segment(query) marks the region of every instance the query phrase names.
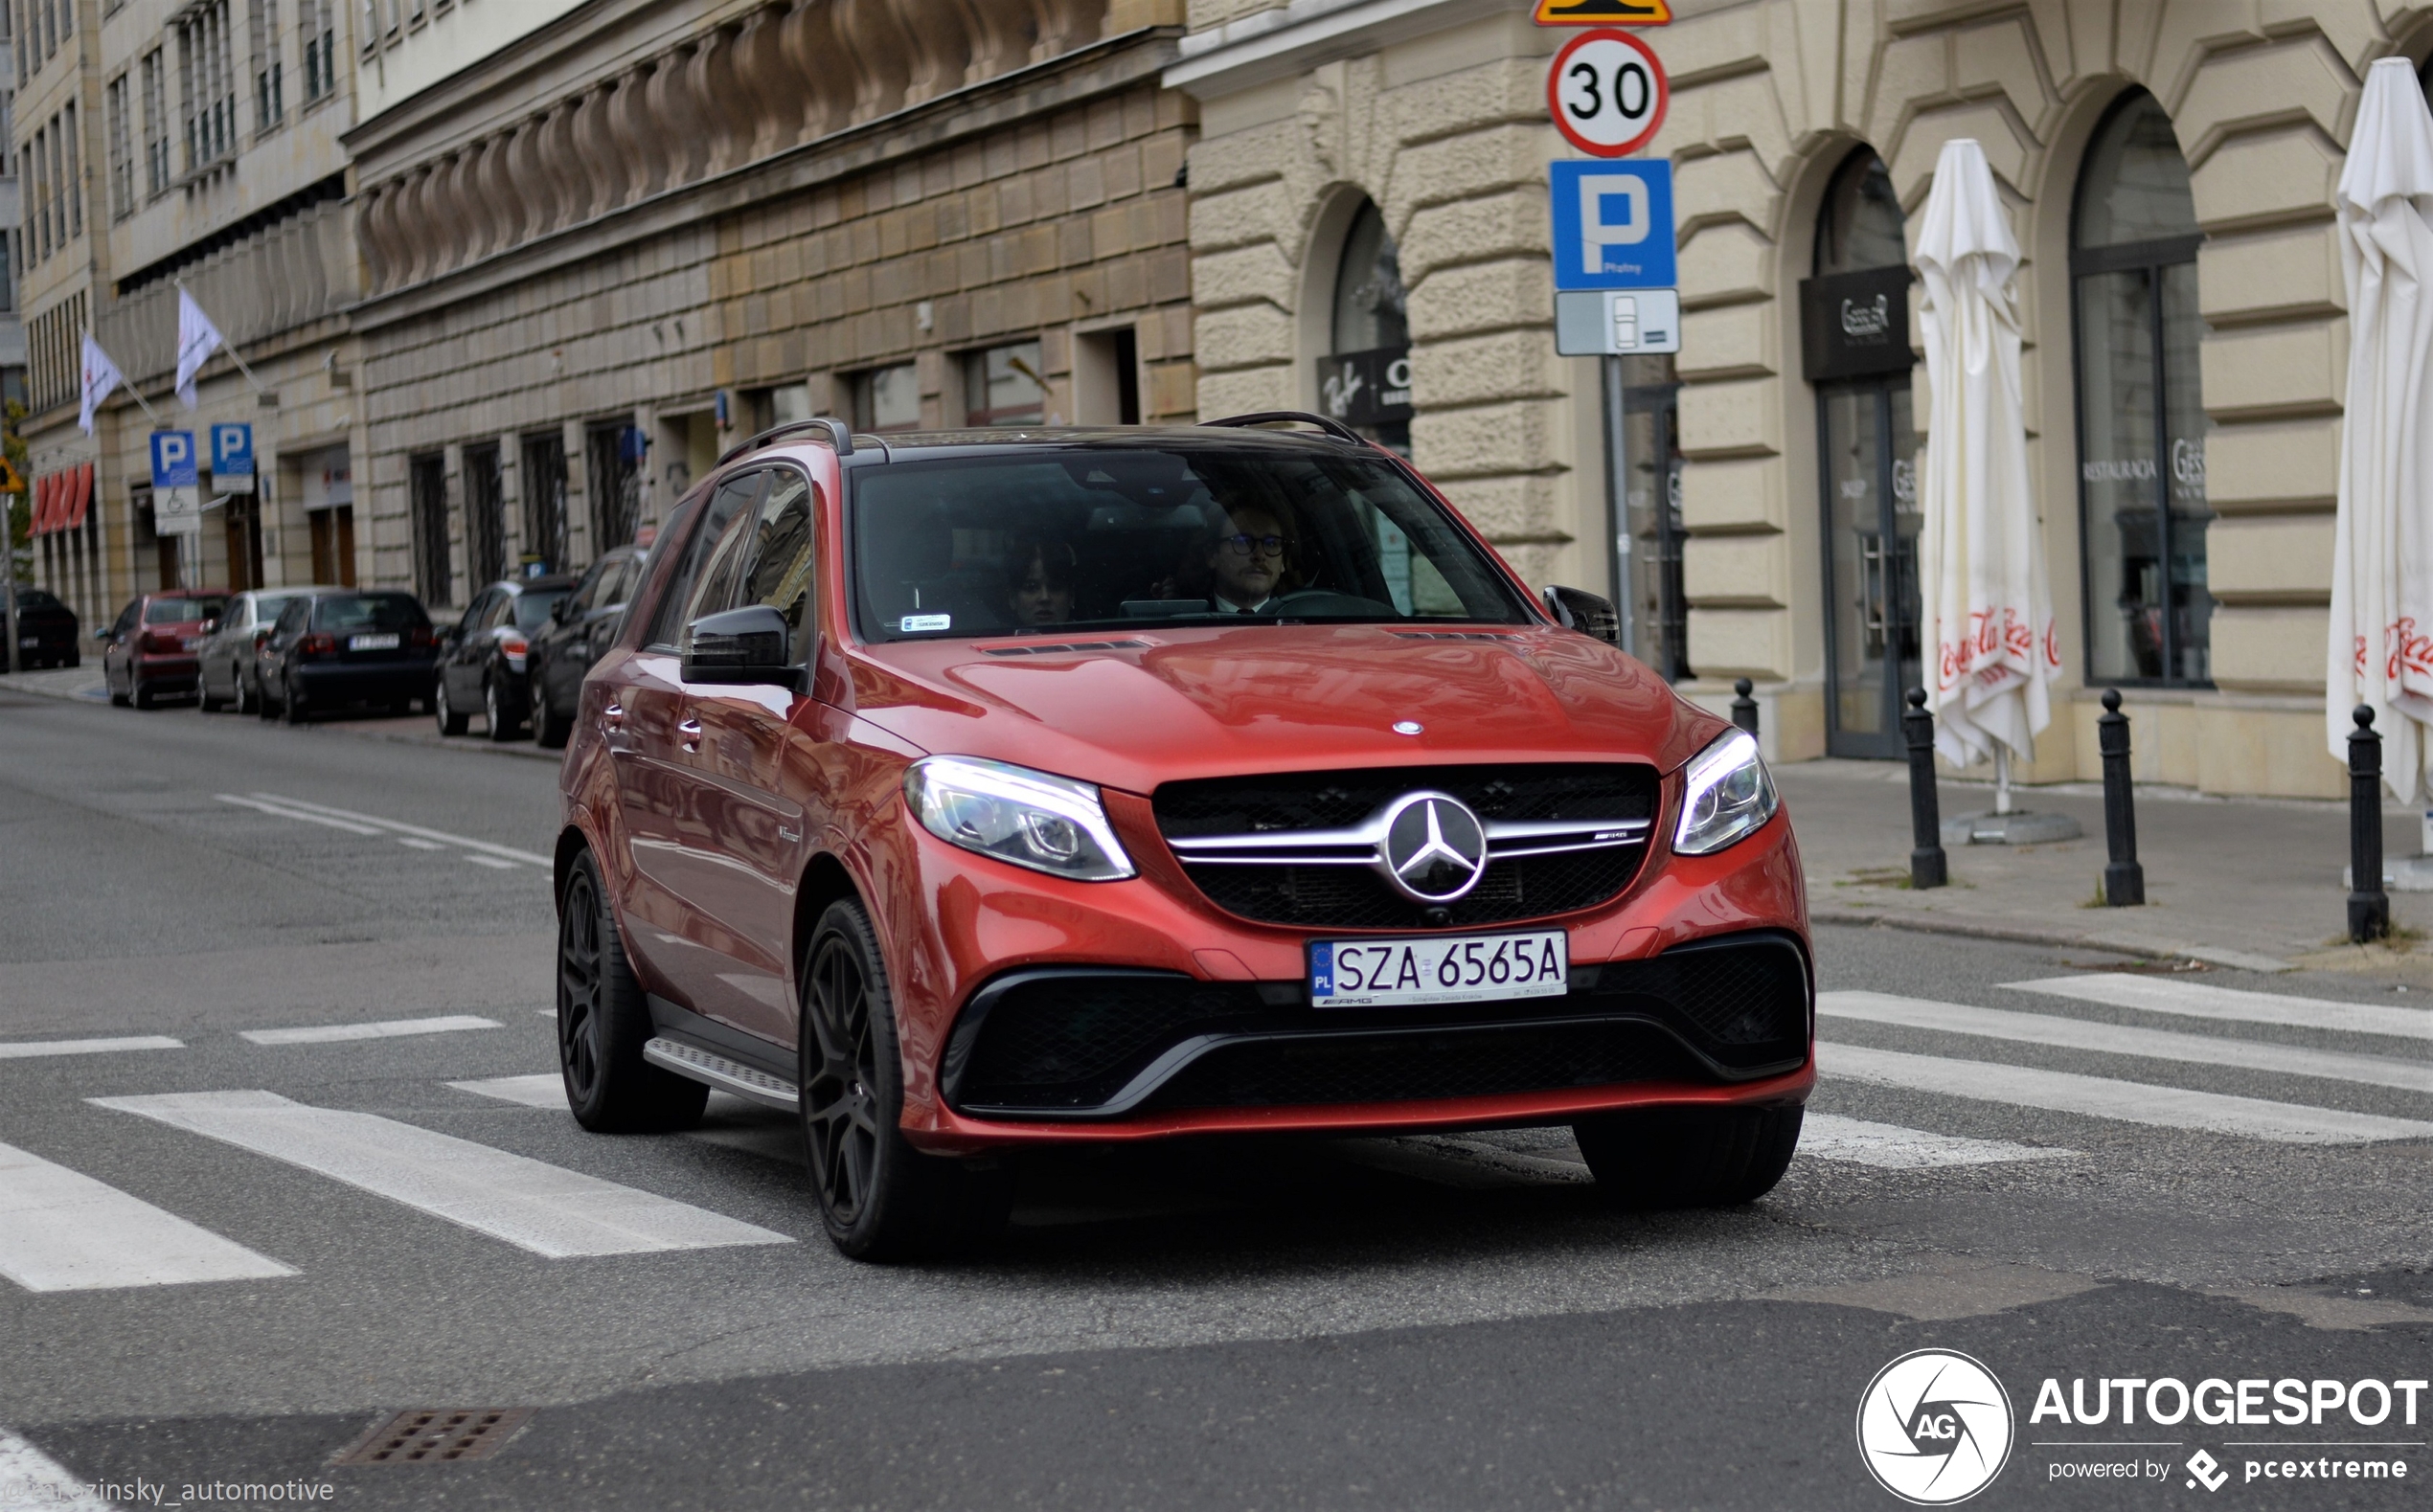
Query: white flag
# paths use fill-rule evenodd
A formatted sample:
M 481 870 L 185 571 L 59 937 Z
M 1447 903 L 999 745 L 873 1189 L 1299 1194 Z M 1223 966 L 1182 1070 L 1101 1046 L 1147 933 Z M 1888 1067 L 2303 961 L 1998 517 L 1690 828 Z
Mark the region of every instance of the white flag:
M 81 407 L 79 424 L 82 432 L 89 436 L 94 434 L 96 411 L 107 395 L 124 382 L 123 374 L 88 330 L 82 337 L 81 380 Z
M 186 289 L 179 285 L 179 322 L 176 394 L 188 410 L 197 408 L 198 400 L 194 385 L 196 375 L 215 350 L 221 350 L 225 344 L 220 332 Z

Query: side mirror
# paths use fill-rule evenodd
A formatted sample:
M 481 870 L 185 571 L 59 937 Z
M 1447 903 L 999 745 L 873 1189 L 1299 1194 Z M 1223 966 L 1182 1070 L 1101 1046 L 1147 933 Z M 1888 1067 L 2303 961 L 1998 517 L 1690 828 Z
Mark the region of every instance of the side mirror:
M 1620 646 L 1619 616 L 1613 603 L 1604 598 L 1578 589 L 1550 585 L 1543 590 L 1543 598 L 1548 611 L 1560 626 L 1577 630 L 1615 645 Z
M 216 619 L 206 619 L 201 622 L 200 633 L 207 635 L 216 633 L 219 626 L 219 621 Z
M 690 626 L 681 675 L 687 683 L 794 686 L 798 677 L 789 658 L 790 632 L 784 618 L 776 608 L 755 605 L 705 617 Z

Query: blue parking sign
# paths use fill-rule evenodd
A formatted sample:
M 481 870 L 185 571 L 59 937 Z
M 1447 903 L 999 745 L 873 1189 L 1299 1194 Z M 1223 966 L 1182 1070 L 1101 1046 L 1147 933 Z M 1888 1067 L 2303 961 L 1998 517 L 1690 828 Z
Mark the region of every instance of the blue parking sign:
M 152 483 L 155 489 L 191 488 L 198 486 L 198 468 L 194 438 L 192 432 L 161 430 L 150 434 L 150 453 Z
M 252 427 L 246 422 L 216 422 L 211 427 L 211 468 L 216 484 L 235 476 L 251 477 L 255 472 Z
M 1671 166 L 1667 160 L 1557 161 L 1549 165 L 1555 284 L 1558 290 L 1670 288 L 1677 286 Z

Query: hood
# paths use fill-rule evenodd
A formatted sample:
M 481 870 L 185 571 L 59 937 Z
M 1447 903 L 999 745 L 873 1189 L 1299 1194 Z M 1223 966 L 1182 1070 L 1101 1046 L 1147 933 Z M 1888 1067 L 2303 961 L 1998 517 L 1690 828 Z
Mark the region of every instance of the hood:
M 1093 649 L 1046 649 L 1042 640 L 904 643 L 856 649 L 852 666 L 855 712 L 925 751 L 999 759 L 1145 795 L 1164 781 L 1245 772 L 1507 761 L 1640 760 L 1670 773 L 1726 727 L 1724 722 L 1684 702 L 1649 668 L 1603 642 L 1547 627 L 1452 632 L 1383 626 L 1262 626 L 1076 634 Z M 1397 733 L 1394 725 L 1418 723 L 1419 734 Z

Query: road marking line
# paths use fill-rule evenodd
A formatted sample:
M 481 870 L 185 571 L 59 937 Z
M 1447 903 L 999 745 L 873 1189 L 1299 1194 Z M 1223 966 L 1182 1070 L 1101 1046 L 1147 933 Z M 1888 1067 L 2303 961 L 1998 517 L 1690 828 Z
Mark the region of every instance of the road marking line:
M 444 1084 L 454 1090 L 534 1108 L 564 1110 L 568 1105 L 561 1074 L 552 1072 L 475 1080 L 452 1081 Z
M 2419 1093 L 2433 1093 L 2433 1063 L 2256 1041 L 2130 1027 L 2081 1019 L 1984 1008 L 1862 991 L 1835 991 L 1817 994 L 1818 1015 L 2099 1052 L 2219 1066 L 2378 1086 Z
M 116 1503 L 98 1499 L 83 1481 L 8 1429 L 0 1428 L 0 1512 L 117 1512 Z
M 2433 1040 L 2433 1011 L 2418 1008 L 2366 1004 L 2250 991 L 2121 973 L 2104 973 L 2007 983 L 2007 988 L 2113 1005 L 2211 1020 L 2259 1023 Z
M 477 865 L 488 868 L 503 869 L 517 869 L 517 863 L 477 853 L 466 854 L 464 859 Z
M 254 798 L 291 808 L 375 826 L 380 829 L 491 855 L 507 860 L 549 868 L 553 863 L 548 856 L 411 824 L 268 793 L 255 793 Z
M 223 793 L 215 795 L 218 801 L 282 818 L 319 824 L 359 835 L 372 836 L 381 834 L 381 830 L 373 826 L 304 812 L 275 803 Z
M 450 1015 L 413 1020 L 284 1027 L 240 1031 L 239 1038 L 262 1046 L 342 1042 L 401 1037 L 501 1027 L 496 1021 L 470 1015 Z
M 2433 1123 L 1987 1062 L 1914 1054 L 1819 1041 L 1818 1067 L 1825 1076 L 2168 1128 L 2228 1134 L 2291 1143 L 2353 1143 L 2433 1138 Z
M 97 1180 L 0 1142 L 0 1274 L 29 1291 L 47 1292 L 142 1287 L 293 1275 L 296 1271 Z M 4 1449 L 0 1449 L 0 1507 L 5 1507 L 8 1478 Z
M 397 843 L 402 846 L 425 851 L 440 851 L 447 848 L 438 843 L 409 836 L 395 836 Z
M 229 1091 L 87 1099 L 97 1106 L 130 1113 L 298 1166 L 550 1258 L 791 1243 L 790 1237 L 682 1203 L 387 1117 L 300 1104 L 267 1091 Z
M 102 1053 L 126 1050 L 182 1049 L 184 1043 L 174 1038 L 154 1035 L 130 1037 L 23 1042 L 0 1042 L 0 1059 L 8 1059 Z
M 1798 1151 L 1799 1155 L 1891 1169 L 1964 1166 L 2031 1161 L 2081 1158 L 2081 1152 L 2061 1148 L 2030 1146 L 2010 1141 L 1963 1138 L 1810 1111 L 1806 1114 Z

